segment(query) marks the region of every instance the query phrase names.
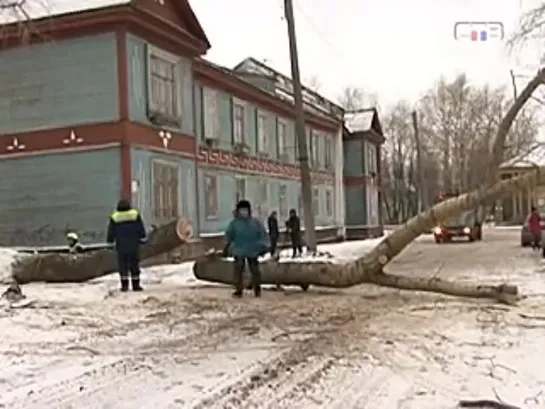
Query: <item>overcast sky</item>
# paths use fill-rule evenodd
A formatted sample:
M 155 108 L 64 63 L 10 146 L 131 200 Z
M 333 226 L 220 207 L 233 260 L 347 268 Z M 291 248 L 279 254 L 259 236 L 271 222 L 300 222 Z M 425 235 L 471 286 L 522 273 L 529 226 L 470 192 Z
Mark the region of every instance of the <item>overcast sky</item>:
M 519 72 L 534 73 L 539 61 L 538 52 L 526 51 L 524 59 L 507 52 L 505 43 L 455 41 L 454 36 L 454 24 L 458 21 L 501 21 L 508 35 L 514 29 L 521 11 L 535 4 L 534 0 L 336 0 L 294 0 L 300 62 L 303 80 L 317 75 L 322 85 L 321 93 L 335 100 L 343 86 L 357 86 L 377 94 L 380 104 L 387 105 L 399 99 L 414 100 L 442 75 L 449 77 L 465 71 L 472 82 L 500 84 L 509 84 L 509 69 L 514 68 Z M 212 61 L 231 67 L 249 55 L 264 61 L 285 74 L 290 74 L 286 24 L 283 18 L 283 0 L 191 0 L 192 5 L 212 44 L 208 57 Z M 533 67 L 531 72 L 525 65 Z

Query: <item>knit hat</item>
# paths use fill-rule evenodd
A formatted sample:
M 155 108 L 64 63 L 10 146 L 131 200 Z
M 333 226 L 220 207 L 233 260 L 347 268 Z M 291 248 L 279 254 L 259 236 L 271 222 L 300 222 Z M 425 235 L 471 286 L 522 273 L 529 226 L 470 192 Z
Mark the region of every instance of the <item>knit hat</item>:
M 251 213 L 251 205 L 249 201 L 247 200 L 241 200 L 237 203 L 236 208 L 237 211 L 241 209 L 247 209 L 249 213 L 250 211 Z

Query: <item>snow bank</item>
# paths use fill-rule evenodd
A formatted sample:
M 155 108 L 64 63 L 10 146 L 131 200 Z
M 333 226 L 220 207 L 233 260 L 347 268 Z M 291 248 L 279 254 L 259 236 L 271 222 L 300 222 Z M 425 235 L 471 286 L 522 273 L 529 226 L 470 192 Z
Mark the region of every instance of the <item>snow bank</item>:
M 19 253 L 15 250 L 10 248 L 0 248 L 0 283 L 5 283 L 11 281 L 12 265 L 16 260 L 24 256 Z

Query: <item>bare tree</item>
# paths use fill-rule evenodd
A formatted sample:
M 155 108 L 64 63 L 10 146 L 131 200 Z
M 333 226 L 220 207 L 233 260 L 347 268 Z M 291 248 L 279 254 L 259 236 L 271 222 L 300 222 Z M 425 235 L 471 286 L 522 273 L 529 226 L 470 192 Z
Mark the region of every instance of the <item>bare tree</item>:
M 351 111 L 363 108 L 365 108 L 365 94 L 363 90 L 359 88 L 355 87 L 345 87 L 342 91 L 338 99 L 339 104 L 347 111 Z

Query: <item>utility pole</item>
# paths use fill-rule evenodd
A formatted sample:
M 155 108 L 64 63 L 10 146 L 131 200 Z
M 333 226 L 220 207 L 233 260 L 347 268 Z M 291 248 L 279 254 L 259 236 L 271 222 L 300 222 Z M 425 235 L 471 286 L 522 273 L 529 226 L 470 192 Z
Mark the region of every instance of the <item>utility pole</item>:
M 424 197 L 424 178 L 422 166 L 422 152 L 419 132 L 417 111 L 416 110 L 412 112 L 412 118 L 416 151 L 417 169 L 417 177 L 419 186 L 417 190 L 418 194 L 418 212 L 421 213 L 426 205 Z
M 287 22 L 291 65 L 292 76 L 296 116 L 296 124 L 297 144 L 299 155 L 303 207 L 304 211 L 304 221 L 306 237 L 306 248 L 312 252 L 317 252 L 317 246 L 313 205 L 313 197 L 312 193 L 308 151 L 307 146 L 304 115 L 301 83 L 296 38 L 294 17 L 292 0 L 284 0 L 285 16 Z

